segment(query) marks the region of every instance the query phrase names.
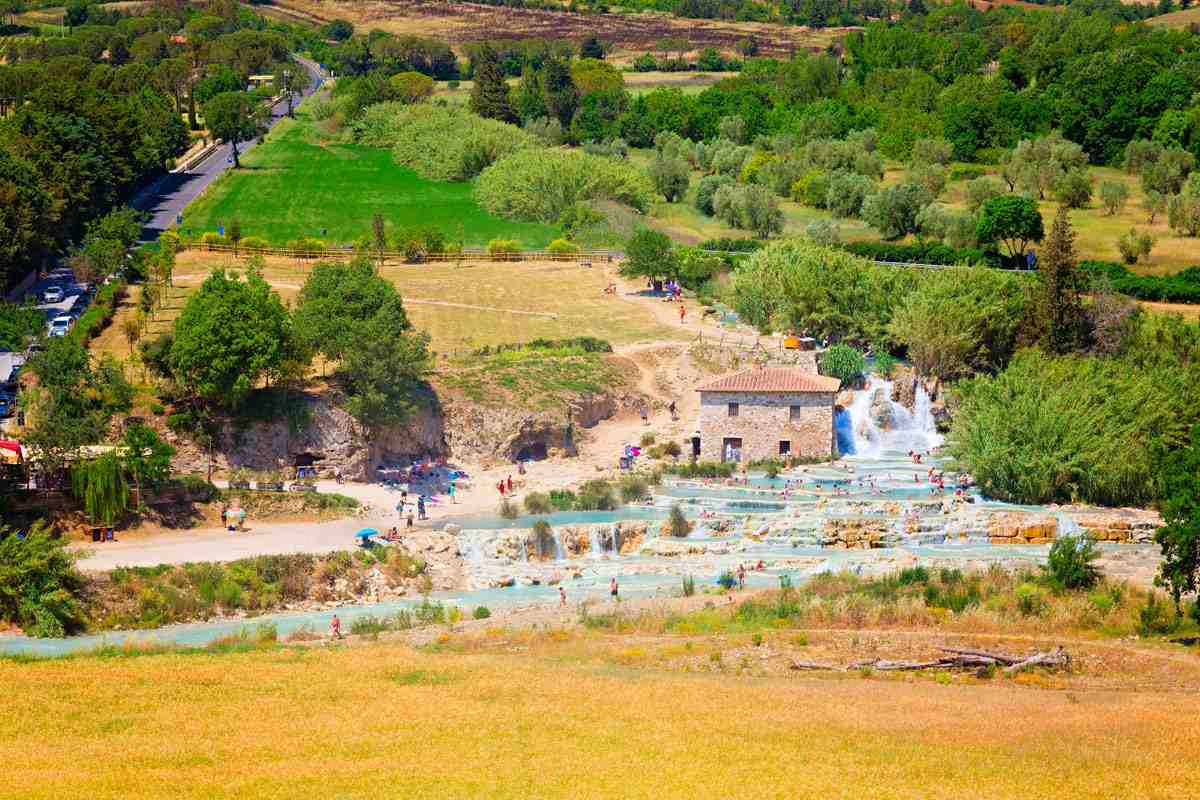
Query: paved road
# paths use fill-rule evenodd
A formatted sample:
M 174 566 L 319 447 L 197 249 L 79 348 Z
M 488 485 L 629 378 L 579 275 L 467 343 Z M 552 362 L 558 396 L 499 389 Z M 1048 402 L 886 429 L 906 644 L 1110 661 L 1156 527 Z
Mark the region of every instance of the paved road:
M 224 142 L 199 164 L 187 171 L 168 175 L 131 204 L 140 210 L 149 212 L 150 216 L 143 231 L 143 241 L 152 241 L 173 224 L 189 203 L 233 164 L 227 162 L 232 153 L 232 147 Z M 310 74 L 310 82 L 301 95 L 307 97 L 320 89 L 324 82 L 317 64 L 297 56 L 297 60 Z M 276 104 L 272 109 L 271 125 L 286 114 L 287 104 L 285 100 Z M 238 154 L 243 155 L 253 149 L 255 142 L 247 142 L 241 148 Z

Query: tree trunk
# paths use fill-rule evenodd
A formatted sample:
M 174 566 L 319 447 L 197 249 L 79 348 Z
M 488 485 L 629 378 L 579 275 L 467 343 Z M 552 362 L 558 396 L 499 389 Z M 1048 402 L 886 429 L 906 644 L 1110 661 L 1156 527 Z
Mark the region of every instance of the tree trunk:
M 240 169 L 239 153 L 236 139 L 232 143 L 232 152 L 234 160 L 234 169 Z

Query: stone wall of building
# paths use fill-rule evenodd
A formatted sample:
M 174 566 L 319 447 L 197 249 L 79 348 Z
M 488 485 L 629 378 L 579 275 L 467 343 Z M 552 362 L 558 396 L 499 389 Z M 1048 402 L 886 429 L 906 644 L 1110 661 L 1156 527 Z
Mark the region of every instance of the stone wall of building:
M 829 458 L 834 450 L 834 393 L 762 393 L 702 392 L 698 424 L 701 440 L 700 460 L 705 461 L 724 461 L 724 439 L 739 437 L 742 441 L 741 462 L 781 459 L 780 442 L 789 442 L 789 455 L 810 458 Z M 738 403 L 738 416 L 729 416 L 729 403 Z M 799 409 L 793 416 L 792 407 Z

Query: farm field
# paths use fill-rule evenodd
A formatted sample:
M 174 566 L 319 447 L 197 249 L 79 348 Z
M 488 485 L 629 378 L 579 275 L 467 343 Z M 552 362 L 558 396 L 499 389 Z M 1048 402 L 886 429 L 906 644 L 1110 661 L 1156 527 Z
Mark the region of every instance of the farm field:
M 0 798 L 117 797 L 118 787 L 138 786 L 138 797 L 204 798 L 284 796 L 447 798 L 474 797 L 685 797 L 701 791 L 721 796 L 894 798 L 1187 796 L 1198 747 L 1187 656 L 1134 661 L 1180 688 L 1131 692 L 1134 680 L 1058 683 L 1040 675 L 988 681 L 859 673 L 805 674 L 768 666 L 745 636 L 645 636 L 572 631 L 550 623 L 543 634 L 491 628 L 475 634 L 445 633 L 422 647 L 394 640 L 309 648 L 278 646 L 247 652 L 206 652 L 0 664 L 8 700 L 0 710 L 0 746 L 22 755 L 8 769 Z M 785 632 L 769 632 L 765 651 L 776 659 L 792 647 Z M 823 649 L 827 634 L 809 632 L 806 650 Z M 879 632 L 861 632 L 853 642 L 880 640 Z
M 395 283 L 414 326 L 431 334 L 431 349 L 440 353 L 548 338 L 595 336 L 617 345 L 649 340 L 668 339 L 684 335 L 655 321 L 642 305 L 624 302 L 602 292 L 609 281 L 601 263 L 587 269 L 574 262 L 526 262 L 504 263 L 466 260 L 462 265 L 446 262 L 415 265 L 386 263 L 380 273 Z M 180 254 L 169 299 L 148 323 L 146 338 L 167 332 L 190 294 L 216 266 L 244 272 L 248 261 L 231 256 L 185 251 Z M 285 301 L 294 302 L 313 263 L 269 257 L 262 274 Z M 112 323 L 90 344 L 93 353 L 108 352 L 120 358 L 128 357 L 129 345 L 121 333 L 121 322 L 134 312 L 137 286 Z
M 696 50 L 710 45 L 731 52 L 737 41 L 753 35 L 763 55 L 787 56 L 799 48 L 820 49 L 844 35 L 846 28 L 815 29 L 758 23 L 685 19 L 659 13 L 587 15 L 565 12 L 419 0 L 369 0 L 350 4 L 324 0 L 281 0 L 270 6 L 256 8 L 265 15 L 298 21 L 321 23 L 343 18 L 362 30 L 377 29 L 393 34 L 432 37 L 458 45 L 489 39 L 523 39 L 527 38 L 578 39 L 593 34 L 615 45 L 615 56 L 649 51 L 660 38 L 684 35 Z
M 483 246 L 493 238 L 516 239 L 529 249 L 543 247 L 560 234 L 554 226 L 514 222 L 492 216 L 479 207 L 472 196 L 473 184 L 427 181 L 395 163 L 389 150 L 354 145 L 317 142 L 303 108 L 295 121 L 282 121 L 268 136 L 265 144 L 252 151 L 243 161 L 244 169 L 225 174 L 186 210 L 182 229 L 195 237 L 240 219 L 243 237 L 261 237 L 278 246 L 307 235 L 331 243 L 350 243 L 371 235 L 372 215 L 381 213 L 390 237 L 409 226 L 434 226 L 456 241 L 460 236 L 466 246 Z

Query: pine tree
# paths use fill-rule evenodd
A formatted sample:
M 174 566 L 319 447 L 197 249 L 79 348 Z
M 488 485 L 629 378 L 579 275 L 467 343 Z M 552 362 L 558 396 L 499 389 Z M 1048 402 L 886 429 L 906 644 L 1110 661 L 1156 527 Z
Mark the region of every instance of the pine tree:
M 1067 209 L 1060 207 L 1041 251 L 1038 268 L 1041 278 L 1040 296 L 1038 304 L 1041 342 L 1046 349 L 1056 354 L 1069 353 L 1083 345 L 1086 332 L 1085 318 L 1081 296 L 1085 286 L 1084 277 L 1078 266 L 1074 246 L 1074 233 L 1069 222 Z
M 473 86 L 470 105 L 471 110 L 483 117 L 496 119 L 506 122 L 516 121 L 508 97 L 509 90 L 499 63 L 498 55 L 490 44 L 483 43 L 476 52 L 474 61 Z

